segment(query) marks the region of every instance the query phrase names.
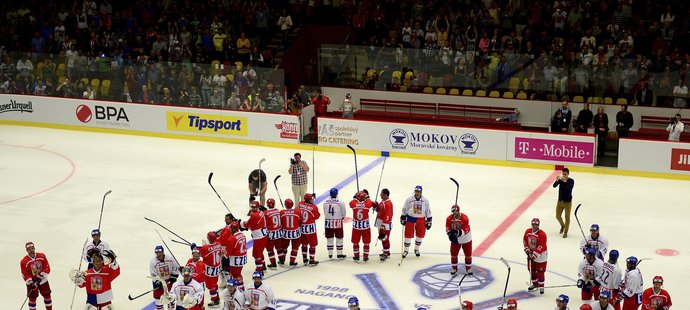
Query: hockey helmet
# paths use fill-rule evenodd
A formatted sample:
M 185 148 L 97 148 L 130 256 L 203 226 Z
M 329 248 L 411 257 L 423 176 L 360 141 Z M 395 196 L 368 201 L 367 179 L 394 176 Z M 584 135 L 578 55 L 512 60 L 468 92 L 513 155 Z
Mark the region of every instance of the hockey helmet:
M 256 208 L 257 209 L 261 207 L 260 202 L 258 201 L 251 201 L 250 204 L 250 208 L 252 209 Z
M 611 298 L 611 293 L 607 290 L 602 290 L 600 294 L 600 298 L 604 298 L 609 299 Z
M 585 254 L 588 255 L 596 256 L 597 250 L 595 248 L 591 247 L 586 247 L 585 250 Z
M 592 224 L 590 228 L 590 231 L 599 231 L 599 225 L 597 224 Z
M 270 208 L 274 208 L 275 206 L 275 200 L 272 198 L 268 198 L 266 202 L 268 207 Z
M 563 294 L 562 294 L 558 296 L 556 300 L 558 302 L 564 302 L 562 303 L 568 304 L 569 301 L 569 297 L 567 295 Z
M 534 218 L 531 220 L 531 224 L 534 225 L 540 225 L 540 221 L 539 218 Z
M 588 304 L 584 304 L 578 309 L 583 310 L 592 310 L 592 307 Z
M 419 191 L 417 192 L 422 192 L 423 189 L 421 185 L 417 185 L 418 186 L 415 186 L 414 190 L 415 192 Z
M 236 280 L 233 278 L 231 278 L 227 280 L 227 287 L 234 287 L 239 286 L 236 284 L 238 284 Z
M 98 229 L 93 229 L 91 233 L 91 236 L 96 236 L 96 235 L 100 236 L 101 234 L 100 230 Z
M 215 232 L 211 231 L 207 233 L 207 239 L 210 243 L 214 243 L 216 241 L 217 237 Z
M 517 307 L 517 303 L 516 299 L 515 299 L 512 298 L 507 301 L 507 307 L 509 308 L 513 307 Z
M 35 248 L 34 243 L 32 242 L 26 242 L 25 247 L 26 249 L 31 248 Z
M 357 306 L 359 305 L 359 301 L 357 297 L 353 296 L 349 298 L 347 304 L 349 306 Z
M 609 259 L 612 260 L 617 260 L 619 257 L 619 251 L 614 249 L 609 252 Z
M 451 212 L 457 212 L 455 211 L 459 212 L 460 210 L 460 209 L 459 205 L 456 204 L 451 207 Z
M 253 279 L 257 278 L 262 279 L 263 277 L 263 273 L 260 271 L 255 271 L 254 273 L 253 271 L 252 277 Z
M 228 225 L 228 226 L 231 231 L 235 232 L 239 231 L 240 227 L 239 223 L 234 221 Z
M 184 266 L 182 269 L 182 273 L 181 271 L 182 276 L 191 276 L 193 272 L 192 268 L 189 266 Z
M 331 188 L 330 191 L 330 197 L 332 198 L 336 198 L 338 195 L 338 189 L 336 188 Z
M 312 201 L 313 199 L 313 194 L 311 193 L 306 193 L 304 196 L 304 200 L 305 202 Z
M 294 204 L 293 200 L 292 200 L 288 198 L 284 201 L 285 207 L 285 208 L 290 209 L 294 206 Z
M 423 307 L 419 307 L 415 310 L 429 310 L 427 308 Z
M 356 199 L 360 201 L 364 201 L 366 198 L 367 194 L 363 191 L 358 191 L 360 192 L 357 192 L 355 196 L 356 196 Z
M 467 307 L 467 309 L 473 309 L 473 303 L 470 301 L 465 300 L 465 301 L 462 302 L 462 306 L 465 307 Z
M 159 245 L 157 245 L 154 250 L 154 252 L 164 252 L 164 250 L 163 246 Z
M 626 259 L 626 261 L 627 263 L 637 265 L 638 261 L 638 260 L 635 256 L 631 256 Z
M 659 283 L 663 285 L 663 277 L 658 275 L 653 278 L 653 283 Z

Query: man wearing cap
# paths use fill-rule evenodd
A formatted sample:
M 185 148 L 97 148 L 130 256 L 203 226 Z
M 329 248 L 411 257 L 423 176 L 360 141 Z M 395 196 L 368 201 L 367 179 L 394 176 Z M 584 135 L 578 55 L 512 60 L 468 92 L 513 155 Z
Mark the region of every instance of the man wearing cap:
M 232 278 L 228 280 L 225 294 L 224 295 L 224 301 L 223 310 L 243 309 L 243 306 L 245 302 L 245 297 L 242 291 L 245 289 L 238 289 L 239 285 L 236 280 Z
M 462 301 L 461 305 L 461 309 L 464 310 L 472 310 L 473 308 L 473 303 L 470 301 L 464 300 L 466 301 Z
M 119 276 L 120 272 L 119 264 L 116 262 L 116 258 L 114 254 L 111 250 L 106 250 L 102 252 L 96 252 L 92 255 L 91 259 L 93 266 L 85 272 L 77 271 L 73 280 L 78 287 L 86 289 L 87 296 L 86 303 L 86 310 L 113 310 L 112 301 L 113 297 L 112 288 L 112 281 Z M 109 262 L 104 262 L 104 256 L 109 259 Z
M 207 290 L 205 284 L 206 282 L 205 275 L 205 271 L 206 267 L 200 256 L 200 251 L 201 247 L 196 245 L 195 243 L 192 243 L 191 247 L 192 256 L 186 263 L 187 267 L 191 268 L 192 272 L 192 278 L 201 285 L 203 291 Z M 219 299 L 216 299 L 216 302 L 212 301 L 208 306 L 215 306 L 219 305 Z M 200 305 L 203 305 L 204 299 L 202 293 L 202 299 Z
M 620 310 L 620 303 L 615 301 L 618 301 L 619 289 L 622 279 L 622 271 L 620 267 L 618 267 L 617 262 L 619 255 L 618 250 L 612 249 L 609 253 L 609 257 L 608 261 L 604 262 L 602 267 L 601 288 L 602 291 L 607 291 L 610 293 L 609 302 L 613 307 L 614 310 Z
M 194 271 L 189 265 L 182 268 L 182 278 L 177 280 L 172 286 L 172 287 L 166 298 L 176 305 L 175 310 L 182 310 L 187 309 L 194 310 L 203 310 L 203 303 L 204 291 L 203 286 L 192 278 Z
M 150 263 L 150 274 L 152 278 L 153 291 L 153 295 L 156 307 L 157 310 L 161 310 L 164 308 L 164 304 L 161 298 L 165 291 L 169 291 L 174 283 L 176 282 L 179 275 L 179 271 L 180 267 L 171 255 L 167 255 L 164 251 L 163 246 L 159 245 L 154 248 L 155 256 Z M 163 285 L 167 285 L 164 290 Z
M 607 253 L 608 249 L 609 242 L 607 238 L 603 236 L 601 236 L 599 230 L 600 228 L 598 224 L 592 224 L 590 230 L 591 235 L 581 240 L 580 245 L 581 253 L 586 254 L 587 248 L 591 248 L 595 249 L 596 253 L 596 257 L 603 260 Z
M 556 306 L 555 310 L 569 310 L 568 306 L 567 305 L 569 301 L 569 297 L 568 296 L 564 294 L 560 294 L 556 299 Z
M 416 237 L 415 242 L 415 247 L 414 251 L 416 256 L 419 257 L 420 255 L 419 249 L 427 230 L 431 229 L 432 225 L 432 215 L 430 209 L 430 204 L 428 199 L 422 195 L 422 185 L 417 185 L 414 190 L 414 194 L 405 201 L 402 209 L 400 221 L 404 228 L 404 247 L 403 258 L 407 256 L 412 237 Z
M 662 288 L 663 284 L 663 278 L 660 276 L 655 276 L 653 279 L 653 286 L 645 290 L 642 297 L 642 310 L 668 310 L 672 305 L 671 298 L 669 294 L 666 290 Z
M 581 297 L 583 301 L 590 301 L 593 296 L 595 300 L 599 299 L 600 287 L 600 283 L 603 272 L 603 262 L 599 259 L 596 258 L 596 250 L 590 247 L 586 249 L 585 259 L 582 260 L 579 265 L 578 274 L 577 287 L 581 289 Z
M 523 243 L 524 251 L 527 256 L 528 264 L 528 269 L 531 275 L 531 285 L 528 289 L 528 291 L 533 291 L 538 288 L 541 294 L 544 294 L 544 285 L 548 254 L 547 247 L 547 237 L 544 231 L 540 229 L 540 221 L 537 217 L 531 220 L 531 227 L 526 230 L 523 237 Z
M 23 279 L 26 285 L 27 291 L 29 309 L 36 309 L 37 304 L 37 300 L 39 293 L 42 295 L 46 309 L 50 310 L 52 307 L 51 290 L 48 281 L 48 275 L 50 272 L 50 265 L 44 253 L 36 253 L 34 244 L 28 241 L 25 245 L 25 249 L 27 254 L 20 262 L 20 267 Z
M 352 101 L 351 94 L 348 93 L 343 101 L 337 110 L 343 113 L 342 116 L 343 118 L 352 119 L 354 115 L 355 112 L 359 109 L 356 104 Z
M 83 256 L 84 260 L 88 263 L 88 268 L 92 268 L 91 258 L 95 250 L 102 253 L 104 249 L 105 250 L 110 249 L 108 243 L 101 240 L 101 233 L 99 229 L 94 229 L 91 233 L 92 238 L 92 242 L 86 244 L 83 250 Z
M 595 310 L 614 310 L 613 306 L 609 303 L 611 296 L 610 292 L 605 290 L 600 293 L 599 298 L 598 300 L 593 301 L 590 305 L 590 309 Z
M 263 273 L 259 272 L 254 272 L 252 276 L 253 280 L 253 285 L 248 285 L 244 291 L 245 301 L 245 309 L 260 310 L 276 310 L 276 300 L 273 293 L 272 288 L 268 285 L 262 282 Z
M 624 298 L 622 310 L 637 310 L 641 304 L 643 289 L 643 279 L 641 273 L 637 267 L 639 261 L 635 256 L 631 256 L 626 259 L 626 271 L 621 285 L 619 298 Z

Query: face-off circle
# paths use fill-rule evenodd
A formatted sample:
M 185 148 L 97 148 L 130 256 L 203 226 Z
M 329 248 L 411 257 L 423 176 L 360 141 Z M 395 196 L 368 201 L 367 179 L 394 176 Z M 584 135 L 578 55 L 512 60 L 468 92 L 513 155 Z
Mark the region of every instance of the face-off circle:
M 80 122 L 85 123 L 89 123 L 92 118 L 92 112 L 90 108 L 86 105 L 81 104 L 83 105 L 79 105 L 76 109 L 76 116 Z
M 679 251 L 672 249 L 658 249 L 654 252 L 657 254 L 663 256 L 675 256 L 679 255 Z

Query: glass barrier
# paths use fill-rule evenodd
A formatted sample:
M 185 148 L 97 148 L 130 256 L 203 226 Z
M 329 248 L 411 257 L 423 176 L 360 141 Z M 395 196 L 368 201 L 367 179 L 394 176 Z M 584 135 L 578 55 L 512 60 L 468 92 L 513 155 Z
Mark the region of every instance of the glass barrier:
M 687 71 L 687 65 L 665 57 L 661 60 L 651 60 L 639 55 L 621 53 L 618 48 L 602 49 L 592 52 L 586 47 L 577 52 L 560 52 L 558 48 L 549 53 L 518 53 L 510 42 L 518 39 L 504 38 L 504 48 L 454 51 L 449 48 L 404 48 L 400 46 L 383 46 L 322 45 L 319 52 L 319 71 L 322 84 L 341 87 L 429 93 L 543 100 L 567 100 L 577 102 L 632 104 L 674 107 L 686 107 L 687 88 L 674 92 L 674 88 L 682 83 Z
M 87 55 L 69 51 L 61 54 L 34 54 L 20 53 L 0 55 L 0 93 L 12 93 L 106 100 L 141 103 L 281 113 L 285 112 L 284 72 L 280 69 L 253 67 L 239 62 L 231 63 L 214 61 L 210 64 L 205 64 L 186 62 L 165 62 L 147 58 L 131 59 L 124 59 L 118 55 L 107 57 L 103 55 Z

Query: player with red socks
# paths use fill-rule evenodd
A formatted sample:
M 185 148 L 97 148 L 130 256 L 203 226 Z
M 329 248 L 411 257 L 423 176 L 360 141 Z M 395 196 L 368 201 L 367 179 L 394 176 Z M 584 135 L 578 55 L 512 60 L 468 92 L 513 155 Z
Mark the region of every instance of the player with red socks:
M 34 310 L 37 306 L 37 300 L 39 292 L 43 298 L 45 306 L 48 310 L 52 309 L 51 289 L 48 280 L 48 275 L 50 272 L 50 265 L 44 253 L 36 253 L 34 244 L 31 242 L 26 242 L 25 247 L 27 254 L 21 261 L 20 265 L 22 276 L 26 284 L 29 309 Z
M 531 285 L 528 289 L 528 291 L 533 291 L 538 288 L 540 293 L 544 295 L 544 285 L 548 254 L 547 247 L 547 237 L 544 231 L 539 229 L 540 221 L 537 217 L 531 220 L 531 227 L 524 232 L 523 241 L 524 251 L 527 256 L 528 264 L 528 269 L 531 275 Z
M 458 258 L 459 250 L 462 248 L 465 259 L 465 266 L 466 274 L 471 275 L 473 274 L 471 267 L 472 265 L 472 239 L 471 230 L 468 217 L 463 213 L 461 213 L 458 205 L 453 205 L 451 209 L 452 214 L 447 217 L 446 222 L 446 232 L 451 243 L 450 247 L 451 259 L 451 275 L 457 274 L 458 268 Z
M 593 247 L 587 247 L 585 250 L 585 259 L 582 260 L 579 265 L 579 270 L 578 274 L 579 278 L 577 281 L 577 287 L 581 289 L 581 297 L 583 301 L 588 301 L 593 298 L 598 301 L 600 292 L 601 285 L 600 283 L 603 271 L 603 262 L 597 258 L 597 250 Z
M 387 188 L 382 189 L 380 194 L 381 202 L 375 203 L 374 206 L 377 210 L 377 216 L 375 226 L 378 230 L 378 239 L 382 241 L 383 248 L 383 252 L 380 256 L 380 260 L 383 261 L 390 257 L 390 235 L 392 227 L 393 205 L 389 198 L 390 193 Z
M 663 284 L 663 278 L 660 276 L 655 276 L 653 279 L 653 287 L 647 289 L 643 292 L 642 301 L 642 310 L 668 310 L 672 305 L 671 298 L 669 294 L 666 290 L 662 288 Z
M 239 287 L 242 288 L 243 284 L 242 270 L 247 261 L 246 238 L 240 230 L 239 224 L 237 222 L 233 222 L 228 225 L 229 230 L 231 234 L 227 240 L 222 240 L 220 242 L 225 244 L 228 255 L 230 275 L 234 278 Z
M 297 266 L 296 259 L 301 240 L 301 228 L 302 218 L 298 210 L 293 209 L 294 203 L 291 199 L 286 199 L 284 203 L 286 209 L 280 210 L 281 225 L 283 240 L 284 243 L 282 257 L 279 256 L 279 261 L 284 263 L 288 245 L 291 245 L 289 266 L 293 267 Z
M 217 240 L 215 232 L 208 232 L 207 235 L 208 244 L 203 245 L 199 250 L 199 254 L 205 266 L 205 286 L 209 291 L 211 299 L 209 306 L 220 305 L 220 299 L 218 293 L 218 282 L 221 269 L 221 261 L 222 251 L 220 243 L 216 242 Z
M 369 259 L 369 251 L 371 239 L 371 231 L 369 219 L 369 213 L 374 203 L 369 198 L 365 191 L 360 191 L 356 193 L 355 198 L 348 204 L 353 211 L 352 234 L 351 241 L 353 244 L 353 251 L 354 255 L 353 259 L 358 263 L 360 259 L 360 250 L 359 243 L 361 239 L 363 243 L 363 262 L 367 262 Z
M 316 248 L 318 244 L 317 231 L 315 221 L 320 218 L 319 208 L 314 203 L 314 195 L 308 192 L 304 197 L 304 201 L 300 202 L 297 211 L 302 216 L 301 229 L 301 242 L 303 261 L 305 265 L 316 266 L 319 262 L 315 260 Z M 309 245 L 309 260 L 307 260 L 307 248 Z
M 347 256 L 343 254 L 343 240 L 344 234 L 343 223 L 346 213 L 345 203 L 338 198 L 338 188 L 331 188 L 329 193 L 330 197 L 325 200 L 323 204 L 325 221 L 325 235 L 327 242 L 328 257 L 332 259 L 333 255 L 334 243 L 337 251 L 337 259 L 342 260 Z
M 631 256 L 626 259 L 626 266 L 627 268 L 621 286 L 619 298 L 623 298 L 623 310 L 637 310 L 642 302 L 643 284 L 643 279 L 640 271 L 637 267 L 639 261 L 635 256 Z
M 190 246 L 192 253 L 192 257 L 187 262 L 185 266 L 189 267 L 192 271 L 191 278 L 198 282 L 202 289 L 202 296 L 201 301 L 199 304 L 202 310 L 203 308 L 204 296 L 203 292 L 206 290 L 205 283 L 206 282 L 205 271 L 206 267 L 200 256 L 200 251 L 201 247 L 199 247 L 194 243 Z M 210 306 L 214 305 L 212 301 L 209 305 Z
M 247 221 L 243 221 L 239 224 L 241 229 L 247 229 L 251 230 L 251 234 L 253 241 L 252 256 L 255 261 L 255 270 L 261 272 L 264 270 L 264 251 L 268 240 L 267 223 L 263 211 L 260 210 L 261 206 L 258 201 L 250 201 L 250 210 L 248 214 L 249 218 Z
M 422 196 L 422 186 L 417 185 L 414 191 L 414 195 L 408 198 L 404 203 L 400 220 L 402 225 L 404 225 L 404 245 L 403 258 L 407 256 L 409 247 L 410 247 L 412 238 L 416 236 L 415 243 L 415 247 L 414 251 L 417 258 L 421 255 L 419 251 L 423 239 L 427 230 L 431 229 L 432 223 L 432 217 L 429 202 L 427 198 Z
M 268 237 L 266 247 L 270 263 L 267 267 L 271 269 L 277 269 L 276 258 L 276 251 L 279 257 L 283 251 L 282 246 L 281 222 L 280 217 L 280 210 L 275 208 L 275 201 L 272 197 L 267 200 L 267 206 L 268 208 L 264 213 L 267 224 Z
M 85 272 L 78 271 L 73 280 L 76 285 L 81 288 L 86 288 L 87 297 L 85 310 L 113 310 L 112 301 L 113 297 L 112 288 L 112 281 L 120 275 L 120 269 L 118 263 L 115 261 L 116 257 L 111 250 L 104 250 L 103 254 L 96 252 L 91 256 L 92 267 Z M 108 262 L 104 262 L 104 256 L 108 258 Z

